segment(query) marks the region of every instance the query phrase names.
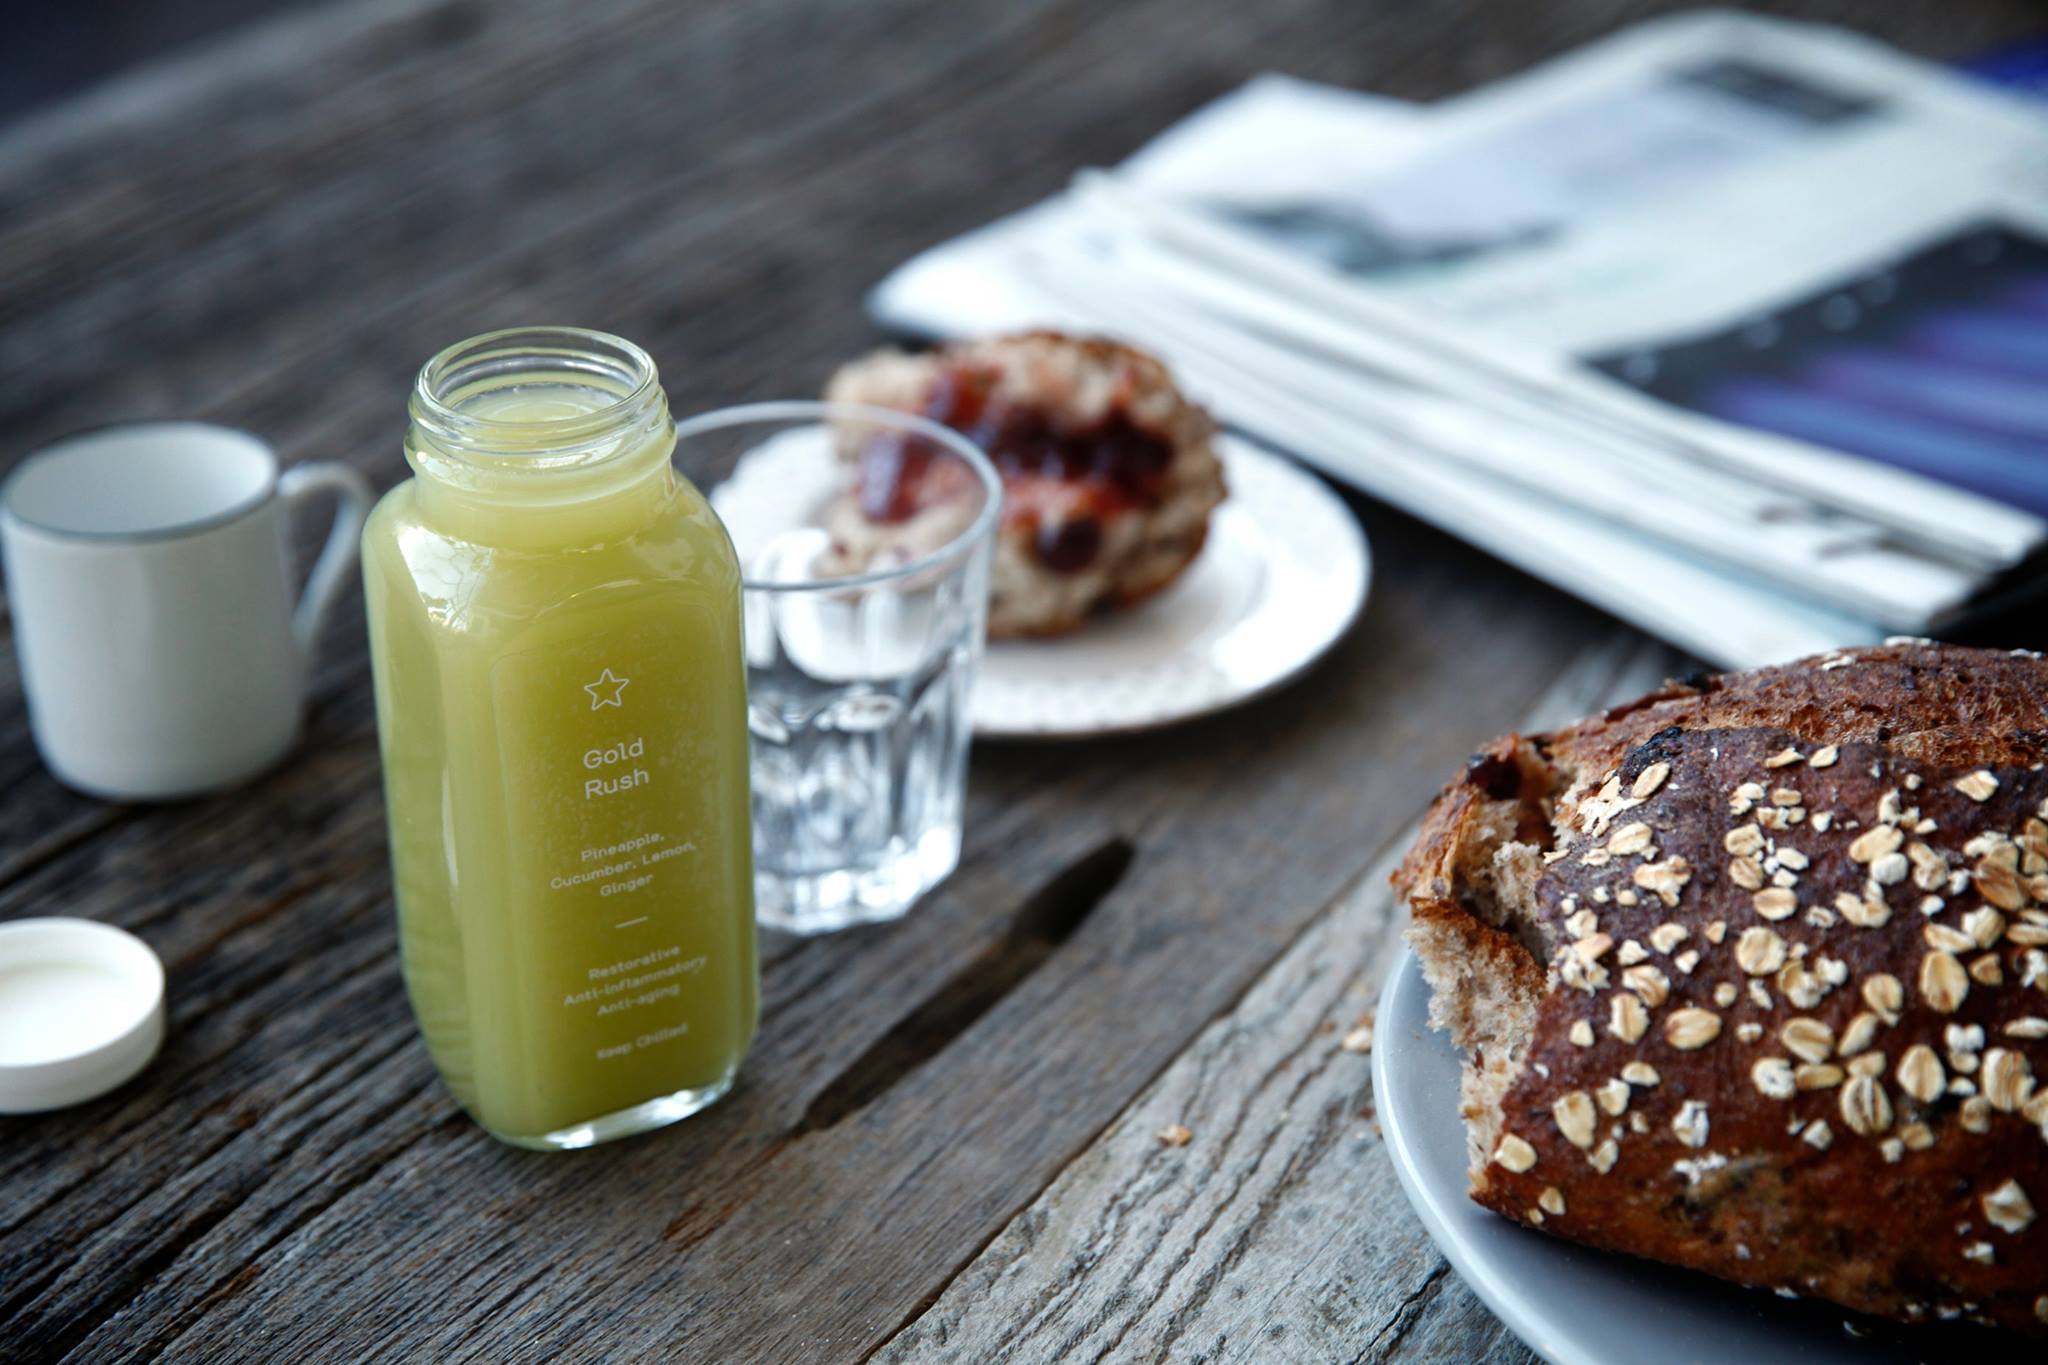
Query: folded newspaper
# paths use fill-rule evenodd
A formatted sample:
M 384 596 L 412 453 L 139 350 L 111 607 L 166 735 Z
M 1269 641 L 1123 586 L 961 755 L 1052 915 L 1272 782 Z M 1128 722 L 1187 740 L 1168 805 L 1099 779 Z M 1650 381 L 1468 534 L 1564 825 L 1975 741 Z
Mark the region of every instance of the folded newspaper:
M 1992 602 L 2037 588 L 2048 534 L 2048 121 L 2036 104 L 1842 31 L 1721 10 L 1657 20 L 1493 86 L 1425 108 L 1267 75 L 1179 123 L 1115 171 L 1083 174 L 1067 194 L 916 257 L 879 285 L 869 303 L 885 326 L 940 337 L 1041 324 L 1115 333 L 1159 352 L 1221 419 L 1717 664 L 1742 667 L 1900 633 L 1938 633 Z

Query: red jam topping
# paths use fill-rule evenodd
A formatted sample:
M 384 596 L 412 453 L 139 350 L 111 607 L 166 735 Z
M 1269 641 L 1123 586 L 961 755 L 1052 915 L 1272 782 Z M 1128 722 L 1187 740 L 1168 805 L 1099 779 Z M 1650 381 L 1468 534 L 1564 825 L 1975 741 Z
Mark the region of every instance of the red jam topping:
M 1033 541 L 1033 551 L 1045 568 L 1058 573 L 1078 572 L 1093 563 L 1102 548 L 1101 522 L 1092 517 L 1079 517 L 1040 526 Z
M 1003 403 L 992 395 L 997 376 L 989 371 L 956 365 L 942 369 L 921 414 L 962 433 L 986 451 L 1006 486 L 1045 480 L 1087 489 L 1086 506 L 1098 516 L 1071 517 L 1043 524 L 1033 537 L 1035 555 L 1054 572 L 1076 572 L 1090 564 L 1101 551 L 1101 516 L 1159 502 L 1174 453 L 1170 443 L 1115 407 L 1094 422 L 1074 423 L 1037 406 Z M 948 495 L 946 472 L 952 467 L 930 442 L 911 435 L 872 440 L 861 453 L 857 478 L 860 508 L 871 521 L 898 523 Z M 1014 505 L 1006 511 L 1006 519 L 1039 518 L 1037 511 Z

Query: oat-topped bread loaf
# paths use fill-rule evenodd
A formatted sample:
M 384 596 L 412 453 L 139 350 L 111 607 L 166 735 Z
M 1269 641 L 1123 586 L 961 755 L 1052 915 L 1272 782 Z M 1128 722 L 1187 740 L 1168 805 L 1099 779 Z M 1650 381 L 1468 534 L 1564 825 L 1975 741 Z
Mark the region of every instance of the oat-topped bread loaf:
M 1004 504 L 993 560 L 989 628 L 991 636 L 1060 634 L 1081 626 L 1094 611 L 1131 606 L 1169 585 L 1198 554 L 1224 487 L 1210 416 L 1180 393 L 1165 366 L 1146 352 L 1106 339 L 1038 331 L 955 343 L 924 355 L 884 350 L 843 367 L 828 384 L 828 399 L 910 411 L 957 429 L 986 451 L 1002 477 Z M 854 568 L 887 556 L 919 551 L 959 529 L 944 515 L 945 486 L 929 486 L 916 459 L 899 459 L 873 444 L 848 454 L 858 460 L 855 492 L 829 520 L 836 543 Z
M 1693 679 L 1548 735 L 1507 736 L 1483 751 L 1439 797 L 1395 882 L 1415 914 L 1410 936 L 1433 990 L 1432 1017 L 1467 1053 L 1463 1094 L 1474 1199 L 1502 1214 L 1572 1239 L 1909 1321 L 1966 1319 L 2048 1334 L 2048 718 L 2048 666 L 2039 657 L 1899 641 L 1759 671 Z

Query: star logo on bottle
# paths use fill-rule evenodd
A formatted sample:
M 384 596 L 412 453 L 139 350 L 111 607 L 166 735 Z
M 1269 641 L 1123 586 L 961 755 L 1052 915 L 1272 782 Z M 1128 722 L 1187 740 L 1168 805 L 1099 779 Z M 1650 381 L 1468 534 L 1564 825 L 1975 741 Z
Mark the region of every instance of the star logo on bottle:
M 623 708 L 622 694 L 631 679 L 618 677 L 607 667 L 596 681 L 584 685 L 584 689 L 592 698 L 591 707 L 593 711 L 609 706 Z

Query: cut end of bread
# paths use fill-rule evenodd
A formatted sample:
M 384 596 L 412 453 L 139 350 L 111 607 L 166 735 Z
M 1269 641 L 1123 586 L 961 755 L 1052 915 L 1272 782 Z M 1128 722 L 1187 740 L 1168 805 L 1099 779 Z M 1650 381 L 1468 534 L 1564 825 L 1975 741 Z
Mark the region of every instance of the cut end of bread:
M 1467 1125 L 1469 1165 L 1475 1190 L 1483 1180 L 1488 1157 L 1498 1140 L 1502 1124 L 1501 1103 L 1525 1063 L 1525 1044 L 1533 1033 L 1538 1001 L 1543 991 L 1544 972 L 1526 948 L 1514 938 L 1469 918 L 1462 921 L 1419 920 L 1409 929 L 1408 940 L 1418 956 L 1432 991 L 1430 1018 L 1431 1026 L 1448 1031 L 1465 1056 L 1461 1086 L 1461 1114 Z
M 1550 841 L 1554 798 L 1570 781 L 1533 743 L 1512 735 L 1472 760 L 1459 784 L 1440 798 L 1427 817 L 1422 837 L 1394 880 L 1415 914 L 1407 935 L 1431 988 L 1430 1024 L 1448 1032 L 1465 1057 L 1461 1087 L 1461 1110 L 1468 1134 L 1468 1162 L 1475 1193 L 1484 1185 L 1489 1157 L 1502 1129 L 1502 1101 L 1524 1067 L 1552 952 L 1537 912 L 1535 888 Z

